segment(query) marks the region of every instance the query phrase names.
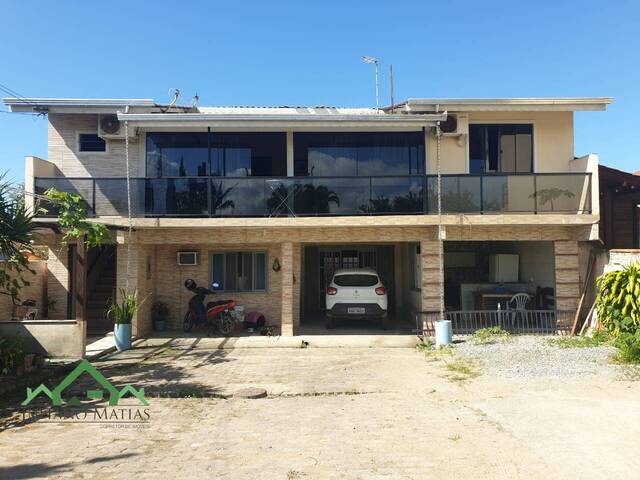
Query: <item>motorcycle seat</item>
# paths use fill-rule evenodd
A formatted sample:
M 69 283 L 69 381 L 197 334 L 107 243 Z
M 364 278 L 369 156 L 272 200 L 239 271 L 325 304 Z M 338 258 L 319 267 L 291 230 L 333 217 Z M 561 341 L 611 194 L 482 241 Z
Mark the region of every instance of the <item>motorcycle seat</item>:
M 218 306 L 230 303 L 232 301 L 230 300 L 219 300 L 217 301 L 212 301 L 207 303 L 206 308 L 209 309 Z

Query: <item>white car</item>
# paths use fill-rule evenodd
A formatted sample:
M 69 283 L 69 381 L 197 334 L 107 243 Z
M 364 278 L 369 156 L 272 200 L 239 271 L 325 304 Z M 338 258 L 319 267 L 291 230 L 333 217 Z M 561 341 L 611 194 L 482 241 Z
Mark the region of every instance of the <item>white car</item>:
M 326 328 L 333 328 L 337 318 L 371 318 L 380 320 L 382 328 L 387 329 L 387 307 L 388 301 L 386 289 L 375 270 L 369 268 L 341 269 L 335 272 L 326 290 Z

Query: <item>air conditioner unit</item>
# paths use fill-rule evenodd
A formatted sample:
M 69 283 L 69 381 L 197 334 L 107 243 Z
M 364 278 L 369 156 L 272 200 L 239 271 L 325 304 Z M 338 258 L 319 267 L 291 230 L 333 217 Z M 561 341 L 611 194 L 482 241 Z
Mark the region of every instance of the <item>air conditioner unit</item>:
M 463 135 L 468 134 L 468 116 L 461 114 L 448 114 L 446 120 L 440 123 L 440 127 L 441 131 L 444 136 L 459 136 Z
M 198 265 L 198 251 L 178 251 L 177 254 L 177 264 L 180 266 L 194 266 Z
M 98 127 L 98 136 L 107 139 L 125 139 L 125 127 L 123 123 L 119 121 L 116 114 L 104 114 L 99 116 Z M 135 136 L 135 128 L 129 126 L 129 137 Z

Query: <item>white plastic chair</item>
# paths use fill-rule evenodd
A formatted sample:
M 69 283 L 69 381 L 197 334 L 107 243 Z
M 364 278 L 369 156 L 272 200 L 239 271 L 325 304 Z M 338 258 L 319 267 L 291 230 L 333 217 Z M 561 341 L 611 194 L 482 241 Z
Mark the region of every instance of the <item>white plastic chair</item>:
M 523 319 L 523 325 L 527 318 L 526 307 L 530 300 L 530 295 L 526 293 L 515 293 L 507 303 L 508 308 L 511 312 L 510 316 L 511 320 L 511 324 L 514 325 L 517 319 L 518 315 Z M 512 308 L 512 304 L 515 304 L 515 308 Z

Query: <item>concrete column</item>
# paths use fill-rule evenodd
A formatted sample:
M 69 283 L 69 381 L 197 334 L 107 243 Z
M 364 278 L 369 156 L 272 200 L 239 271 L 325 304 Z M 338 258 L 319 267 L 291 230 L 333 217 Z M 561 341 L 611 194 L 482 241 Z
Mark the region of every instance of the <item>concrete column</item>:
M 118 243 L 117 248 L 117 279 L 116 284 L 117 292 L 116 296 L 118 301 L 122 300 L 121 292 L 124 290 L 130 293 L 137 288 L 140 301 L 145 300 L 145 307 L 148 307 L 147 302 L 151 301 L 145 289 L 141 287 L 139 280 L 140 275 L 144 275 L 145 271 L 140 265 L 145 259 L 141 252 L 141 246 L 132 242 L 129 252 L 127 252 L 127 243 Z M 140 311 L 132 318 L 132 332 L 133 336 L 140 336 L 146 333 L 142 316 Z M 128 275 L 129 279 L 127 291 L 127 257 L 128 253 L 130 256 L 129 270 Z
M 287 131 L 286 134 L 287 148 L 286 152 L 287 170 L 287 176 L 291 177 L 294 176 L 294 152 L 293 131 Z
M 574 240 L 562 240 L 554 242 L 555 260 L 555 276 L 556 288 L 555 292 L 556 310 L 561 311 L 569 311 L 573 312 L 577 309 L 580 293 L 579 256 L 579 249 L 578 242 Z
M 301 311 L 301 295 L 303 282 L 302 263 L 303 256 L 302 245 L 299 243 L 294 243 L 293 246 L 293 321 L 294 327 L 300 327 Z
M 440 290 L 439 251 L 439 241 L 426 240 L 420 242 L 421 296 L 423 311 L 439 311 L 440 305 Z
M 47 239 L 48 254 L 47 267 L 47 294 L 49 298 L 56 301 L 55 309 L 49 312 L 49 319 L 68 319 L 68 311 L 69 275 L 68 256 L 69 254 L 68 247 L 61 244 L 59 240 L 60 235 L 55 238 Z
M 87 293 L 87 274 L 88 264 L 87 248 L 84 242 L 84 238 L 77 240 L 76 249 L 74 274 L 75 292 L 75 296 L 72 300 L 75 304 L 75 318 L 78 326 L 78 330 L 81 337 L 81 349 L 83 358 L 86 350 L 86 343 L 87 321 L 86 315 Z
M 433 327 L 432 322 L 439 318 L 440 300 L 440 291 L 439 248 L 439 240 L 424 240 L 420 242 L 420 261 L 421 283 L 421 296 L 422 312 L 431 312 L 421 314 L 422 329 L 430 329 Z
M 296 298 L 294 284 L 299 285 L 299 278 L 295 278 L 295 284 L 294 283 L 294 244 L 291 242 L 283 242 L 281 249 L 281 269 L 280 273 L 281 277 L 281 334 L 284 336 L 292 336 L 294 333 L 294 326 L 296 322 L 295 315 L 298 310 L 294 308 L 295 298 Z

